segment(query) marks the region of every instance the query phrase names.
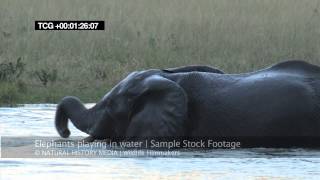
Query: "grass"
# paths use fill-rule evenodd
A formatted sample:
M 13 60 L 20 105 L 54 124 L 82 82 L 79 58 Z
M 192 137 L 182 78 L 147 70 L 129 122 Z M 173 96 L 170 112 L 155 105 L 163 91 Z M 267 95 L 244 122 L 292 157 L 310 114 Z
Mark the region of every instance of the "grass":
M 4 81 L 0 83 L 0 104 L 29 103 L 54 103 L 60 100 L 63 96 L 70 95 L 79 96 L 84 102 L 94 102 L 101 98 L 107 91 L 130 72 L 136 70 L 152 68 L 161 68 L 195 64 L 204 64 L 214 66 L 226 72 L 235 73 L 255 70 L 288 59 L 301 59 L 319 65 L 320 49 L 320 0 L 314 0 L 206 0 L 101 0 L 1 0 L 0 5 L 0 63 L 14 63 L 19 57 L 25 65 L 22 75 L 10 81 Z M 106 24 L 106 31 L 34 31 L 34 20 L 104 20 Z

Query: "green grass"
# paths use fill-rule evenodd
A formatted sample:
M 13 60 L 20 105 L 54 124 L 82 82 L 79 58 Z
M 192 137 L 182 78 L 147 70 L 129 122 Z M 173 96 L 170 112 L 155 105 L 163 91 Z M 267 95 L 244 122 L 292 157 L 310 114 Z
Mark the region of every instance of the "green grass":
M 1 97 L 7 97 L 8 89 L 12 88 L 17 89 L 10 98 L 10 103 L 39 103 L 58 102 L 63 96 L 70 95 L 79 96 L 84 102 L 94 102 L 101 98 L 108 90 L 131 71 L 152 68 L 160 68 L 196 64 L 204 64 L 214 66 L 226 72 L 235 73 L 255 70 L 288 59 L 302 59 L 309 62 L 320 65 L 320 0 L 314 0 L 144 0 L 21 0 L 0 0 L 0 63 L 14 62 L 20 57 L 25 65 L 25 69 L 20 77 L 12 81 L 0 83 L 0 100 L 0 104 L 8 104 Z M 106 20 L 106 31 L 34 31 L 34 20 Z M 45 72 L 50 75 L 56 71 L 56 77 L 44 84 L 39 76 L 39 72 Z M 18 90 L 23 83 L 24 91 Z

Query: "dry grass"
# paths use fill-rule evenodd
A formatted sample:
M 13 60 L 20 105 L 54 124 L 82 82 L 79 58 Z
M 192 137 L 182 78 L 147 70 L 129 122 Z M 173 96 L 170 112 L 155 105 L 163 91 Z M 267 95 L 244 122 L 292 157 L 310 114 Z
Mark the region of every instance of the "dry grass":
M 65 95 L 76 95 L 88 102 L 97 100 L 130 71 L 151 68 L 159 68 L 195 64 L 205 64 L 217 67 L 231 73 L 250 71 L 287 59 L 300 59 L 320 65 L 320 9 L 320 0 L 314 0 L 178 0 L 81 0 L 0 0 L 0 63 L 14 61 L 20 57 L 26 65 L 24 73 L 20 80 L 26 84 L 27 90 L 15 101 L 20 102 L 55 102 Z M 106 31 L 34 31 L 34 20 L 106 20 Z M 43 71 L 51 72 L 57 70 L 57 79 L 44 87 L 35 72 Z

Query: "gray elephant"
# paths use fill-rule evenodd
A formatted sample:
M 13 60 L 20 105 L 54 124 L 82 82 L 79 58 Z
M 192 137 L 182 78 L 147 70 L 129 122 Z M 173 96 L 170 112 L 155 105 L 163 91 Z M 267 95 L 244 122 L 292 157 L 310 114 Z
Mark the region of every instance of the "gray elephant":
M 130 74 L 113 88 L 92 108 L 86 109 L 79 99 L 75 97 L 64 97 L 57 107 L 55 122 L 56 129 L 60 135 L 65 138 L 69 136 L 68 119 L 80 130 L 90 135 L 91 139 L 100 139 L 122 137 L 122 138 L 139 137 L 143 138 L 152 137 L 265 137 L 320 137 L 320 67 L 301 61 L 286 61 L 258 71 L 240 74 L 226 74 L 217 69 L 205 66 L 190 66 L 163 70 L 155 69 L 134 72 Z

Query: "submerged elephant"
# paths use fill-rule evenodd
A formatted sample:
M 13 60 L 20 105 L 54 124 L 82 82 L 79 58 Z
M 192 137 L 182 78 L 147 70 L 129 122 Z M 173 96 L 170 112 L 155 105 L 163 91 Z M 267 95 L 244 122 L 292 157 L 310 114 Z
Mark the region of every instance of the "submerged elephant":
M 68 119 L 80 130 L 88 134 L 94 139 L 100 139 L 120 137 L 234 137 L 320 137 L 320 67 L 301 61 L 286 61 L 258 71 L 240 74 L 226 74 L 217 69 L 205 66 L 190 66 L 163 70 L 155 69 L 133 72 L 120 82 L 112 89 L 92 108 L 86 109 L 77 97 L 64 97 L 57 108 L 55 120 L 56 129 L 60 135 L 65 138 L 69 136 Z

